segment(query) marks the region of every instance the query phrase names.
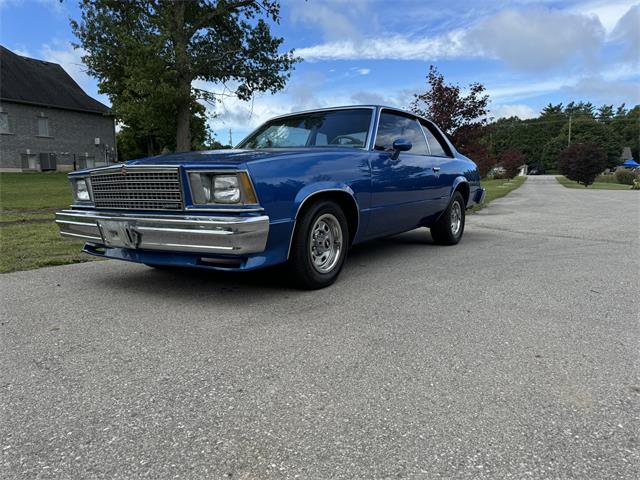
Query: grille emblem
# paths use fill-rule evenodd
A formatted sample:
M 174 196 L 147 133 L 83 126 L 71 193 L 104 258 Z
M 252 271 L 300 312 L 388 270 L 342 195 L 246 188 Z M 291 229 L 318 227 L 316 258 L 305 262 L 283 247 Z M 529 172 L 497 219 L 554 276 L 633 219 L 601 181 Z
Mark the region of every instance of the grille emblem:
M 121 175 L 125 176 L 127 175 L 127 171 L 126 166 L 123 165 L 121 168 Z

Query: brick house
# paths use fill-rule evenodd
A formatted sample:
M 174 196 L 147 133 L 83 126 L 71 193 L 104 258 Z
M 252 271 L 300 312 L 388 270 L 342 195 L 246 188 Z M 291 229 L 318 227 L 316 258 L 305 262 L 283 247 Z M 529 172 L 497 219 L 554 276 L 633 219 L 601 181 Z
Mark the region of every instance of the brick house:
M 60 65 L 18 55 L 0 45 L 0 171 L 43 171 L 54 170 L 65 171 L 108 164 L 117 158 L 115 135 L 115 122 L 108 107 L 87 95 Z

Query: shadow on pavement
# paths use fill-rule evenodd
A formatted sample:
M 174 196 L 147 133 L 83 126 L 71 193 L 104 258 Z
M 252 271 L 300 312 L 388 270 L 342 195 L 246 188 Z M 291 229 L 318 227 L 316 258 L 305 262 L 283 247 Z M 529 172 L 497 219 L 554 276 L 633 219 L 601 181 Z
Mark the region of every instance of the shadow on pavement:
M 140 265 L 138 269 L 127 269 L 126 273 L 118 275 L 116 281 L 111 274 L 100 277 L 96 270 L 94 282 L 103 283 L 107 290 L 142 291 L 152 294 L 156 292 L 164 296 L 174 292 L 183 294 L 187 291 L 210 294 L 216 290 L 227 292 L 238 291 L 245 295 L 249 290 L 258 291 L 298 291 L 286 265 L 282 265 L 245 272 L 229 272 L 192 268 L 151 268 Z M 440 247 L 434 245 L 427 230 L 419 229 L 404 234 L 371 241 L 357 246 L 350 250 L 343 273 L 347 272 L 351 275 L 360 276 L 368 274 L 368 268 L 353 268 L 354 266 L 363 267 L 373 266 L 378 262 L 404 256 L 416 250 L 422 255 L 434 255 Z

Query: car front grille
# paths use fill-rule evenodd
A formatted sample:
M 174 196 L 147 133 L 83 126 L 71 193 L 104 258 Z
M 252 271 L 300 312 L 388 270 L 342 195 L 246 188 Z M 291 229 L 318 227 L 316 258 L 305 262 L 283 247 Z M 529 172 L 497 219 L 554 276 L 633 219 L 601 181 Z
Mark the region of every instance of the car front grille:
M 130 167 L 116 170 L 98 171 L 91 174 L 90 178 L 95 208 L 143 210 L 181 210 L 183 206 L 183 198 L 179 172 L 177 168 L 156 168 Z

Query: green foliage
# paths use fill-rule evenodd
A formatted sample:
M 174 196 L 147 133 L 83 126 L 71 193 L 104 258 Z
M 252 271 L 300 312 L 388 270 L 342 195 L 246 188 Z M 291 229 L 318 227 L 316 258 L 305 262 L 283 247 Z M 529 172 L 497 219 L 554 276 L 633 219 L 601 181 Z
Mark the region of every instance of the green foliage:
M 632 186 L 631 187 L 632 190 L 640 190 L 640 179 L 636 180 L 634 180 L 634 182 Z
M 633 185 L 635 182 L 640 180 L 640 174 L 637 173 L 629 169 L 620 169 L 616 171 L 614 175 L 617 183 L 627 185 Z
M 124 161 L 176 150 L 176 130 L 177 126 L 175 108 L 165 108 L 165 122 L 151 133 L 145 132 L 144 128 L 136 124 L 123 125 L 117 133 L 118 155 L 120 161 Z M 191 141 L 191 150 L 205 150 L 212 141 L 210 132 L 206 123 L 207 120 L 203 106 L 198 103 L 194 106 L 190 121 Z
M 633 157 L 637 158 L 640 145 L 640 105 L 628 111 L 623 105 L 615 109 L 612 105 L 604 105 L 596 109 L 592 104 L 583 102 L 572 103 L 565 106 L 549 104 L 542 111 L 538 118 L 522 120 L 516 117 L 498 120 L 487 127 L 486 140 L 494 154 L 499 157 L 507 150 L 517 149 L 521 151 L 529 165 L 544 164 L 547 170 L 556 170 L 560 152 L 571 143 L 596 143 L 606 151 L 608 160 L 607 167 L 612 168 L 619 164 L 623 146 L 632 147 Z M 571 140 L 569 143 L 569 118 L 571 118 Z
M 618 110 L 616 114 L 611 121 L 611 128 L 620 136 L 623 146 L 627 146 L 631 147 L 633 157 L 636 161 L 640 161 L 640 104 L 627 111 L 623 104 Z
M 605 174 L 604 175 L 600 175 L 595 179 L 594 183 L 611 183 L 616 184 L 617 182 L 614 174 Z
M 234 93 L 240 99 L 248 99 L 256 92 L 276 92 L 284 87 L 296 59 L 291 52 L 278 53 L 284 39 L 273 36 L 265 19 L 277 22 L 280 17 L 278 0 L 198 0 L 189 2 L 164 0 L 81 0 L 82 19 L 71 23 L 73 30 L 86 54 L 82 57 L 89 74 L 97 78 L 100 92 L 108 95 L 118 120 L 133 130 L 125 141 L 135 153 L 141 142 L 146 142 L 146 149 L 188 150 L 194 147 L 191 137 L 193 132 L 202 137 L 198 122 L 204 119 L 204 109 L 199 101 L 214 103 L 218 97 L 211 92 L 193 86 L 194 81 L 209 82 L 220 85 L 232 82 L 236 85 Z M 171 133 L 176 138 L 173 144 L 168 142 Z
M 594 182 L 595 178 L 604 170 L 607 162 L 607 158 L 605 153 L 598 145 L 592 144 L 574 144 L 564 149 L 560 154 L 558 164 L 561 173 L 569 179 L 582 184 L 586 187 Z
M 573 119 L 571 126 L 571 144 L 593 144 L 597 145 L 604 150 L 607 156 L 607 162 L 604 168 L 612 168 L 620 164 L 620 157 L 623 146 L 621 137 L 608 125 L 598 121 L 591 117 L 584 115 Z M 560 152 L 569 144 L 569 124 L 567 123 L 556 137 L 547 142 L 543 151 L 543 161 L 547 168 L 553 168 L 557 164 Z

